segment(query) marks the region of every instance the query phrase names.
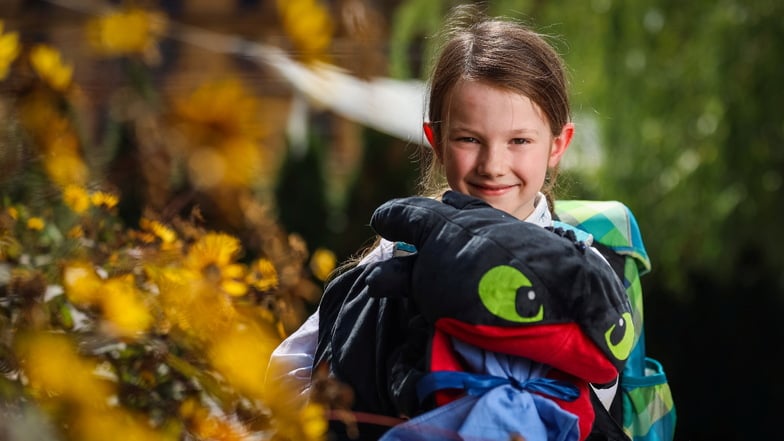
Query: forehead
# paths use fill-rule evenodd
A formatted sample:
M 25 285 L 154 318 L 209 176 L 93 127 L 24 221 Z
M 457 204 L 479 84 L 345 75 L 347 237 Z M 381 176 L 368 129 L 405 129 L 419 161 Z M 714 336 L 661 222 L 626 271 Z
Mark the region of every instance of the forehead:
M 549 126 L 548 119 L 539 105 L 524 94 L 512 89 L 499 87 L 485 82 L 469 80 L 459 80 L 451 91 L 447 105 L 445 119 L 454 123 L 472 120 L 503 117 L 508 117 L 512 120 L 518 120 L 530 123 L 543 124 Z

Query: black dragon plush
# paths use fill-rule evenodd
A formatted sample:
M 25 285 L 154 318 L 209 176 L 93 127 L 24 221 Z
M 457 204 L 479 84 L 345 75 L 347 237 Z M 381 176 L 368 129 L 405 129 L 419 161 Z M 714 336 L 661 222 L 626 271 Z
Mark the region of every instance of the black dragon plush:
M 589 385 L 615 381 L 631 350 L 634 332 L 625 288 L 602 256 L 565 230 L 543 228 L 517 219 L 475 198 L 450 191 L 440 201 L 422 197 L 395 199 L 380 206 L 372 216 L 371 225 L 380 236 L 411 251 L 401 256 L 356 267 L 334 279 L 325 291 L 319 311 L 321 324 L 315 364 L 327 364 L 332 375 L 355 389 L 355 412 L 412 418 L 390 430 L 366 431 L 363 439 L 405 440 L 420 439 L 509 439 L 517 434 L 525 439 L 586 440 L 596 418 Z

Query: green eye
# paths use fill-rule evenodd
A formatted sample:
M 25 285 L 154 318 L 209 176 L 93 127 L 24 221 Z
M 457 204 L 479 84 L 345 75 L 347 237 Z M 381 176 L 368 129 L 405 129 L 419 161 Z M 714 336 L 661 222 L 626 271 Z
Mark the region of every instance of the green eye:
M 629 312 L 622 314 L 621 319 L 625 324 L 623 337 L 618 344 L 612 344 L 611 339 L 611 333 L 615 330 L 616 325 L 611 326 L 609 330 L 605 334 L 605 340 L 612 354 L 619 360 L 623 360 L 627 359 L 631 351 L 634 338 L 634 327 L 631 314 Z M 620 322 L 619 325 L 623 325 Z
M 524 274 L 514 267 L 503 265 L 492 268 L 482 276 L 478 286 L 479 296 L 485 307 L 496 316 L 512 322 L 527 323 L 541 321 L 544 315 L 543 306 L 539 303 L 537 312 L 529 317 L 523 317 L 518 312 L 517 306 L 518 290 L 525 287 L 533 288 L 531 282 Z M 529 300 L 536 301 L 535 293 L 531 288 L 527 293 Z M 532 303 L 533 308 L 537 306 Z

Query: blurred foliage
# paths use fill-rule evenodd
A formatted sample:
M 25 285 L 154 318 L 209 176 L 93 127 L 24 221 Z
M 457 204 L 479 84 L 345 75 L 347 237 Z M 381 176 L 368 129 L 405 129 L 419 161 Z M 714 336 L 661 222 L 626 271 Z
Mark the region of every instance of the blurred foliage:
M 221 79 L 178 94 L 163 95 L 153 80 L 158 41 L 167 26 L 165 15 L 157 11 L 128 7 L 86 20 L 84 35 L 97 56 L 119 68 L 128 78 L 97 102 L 73 78 L 74 65 L 51 44 L 32 43 L 0 22 L 0 115 L 0 344 L 0 439 L 99 440 L 111 433 L 123 439 L 220 440 L 259 439 L 292 440 L 323 439 L 326 429 L 325 410 L 320 404 L 303 402 L 286 383 L 264 382 L 269 354 L 282 338 L 298 326 L 320 294 L 320 285 L 335 266 L 335 254 L 323 248 L 310 253 L 302 237 L 285 232 L 255 187 L 255 177 L 265 161 L 264 122 L 259 120 L 260 98 L 249 92 L 238 78 Z M 324 48 L 322 42 L 306 51 L 309 57 Z
M 783 8 L 780 2 L 696 2 L 669 10 L 651 5 L 635 10 L 613 9 L 607 18 L 617 37 L 608 39 L 608 52 L 622 55 L 608 72 L 607 89 L 599 105 L 620 109 L 624 119 L 606 125 L 607 142 L 619 162 L 607 168 L 604 178 L 621 197 L 634 200 L 640 217 L 647 220 L 649 242 L 655 242 L 658 261 L 671 286 L 680 292 L 689 273 L 713 273 L 719 283 L 731 283 L 741 265 L 753 254 L 761 274 L 781 267 L 783 243 L 780 235 L 759 233 L 775 231 L 780 212 L 784 155 L 779 147 L 784 139 L 784 125 L 773 113 L 784 95 L 776 85 L 782 73 L 782 51 L 774 49 L 784 36 Z M 688 17 L 700 17 L 699 27 Z

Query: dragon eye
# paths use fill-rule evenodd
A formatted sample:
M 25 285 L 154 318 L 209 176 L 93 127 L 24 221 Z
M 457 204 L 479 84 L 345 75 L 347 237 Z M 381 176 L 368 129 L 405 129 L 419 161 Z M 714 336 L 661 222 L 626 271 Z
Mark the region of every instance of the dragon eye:
M 635 332 L 631 314 L 627 312 L 621 315 L 618 325 L 613 325 L 605 332 L 605 340 L 612 354 L 619 360 L 624 360 L 628 358 L 632 349 Z M 613 344 L 611 337 L 617 326 L 623 330 L 623 335 L 617 344 Z
M 494 315 L 511 322 L 526 323 L 541 321 L 544 313 L 543 305 L 534 303 L 536 299 L 536 294 L 533 289 L 522 290 L 521 288 L 533 288 L 530 280 L 519 270 L 511 266 L 501 265 L 491 269 L 482 276 L 478 288 L 479 296 L 484 306 Z M 536 311 L 529 316 L 521 316 L 518 310 L 518 292 L 524 293 L 527 303 L 522 309 Z

